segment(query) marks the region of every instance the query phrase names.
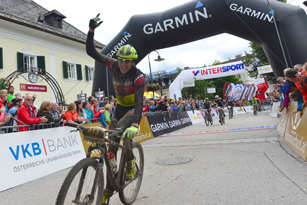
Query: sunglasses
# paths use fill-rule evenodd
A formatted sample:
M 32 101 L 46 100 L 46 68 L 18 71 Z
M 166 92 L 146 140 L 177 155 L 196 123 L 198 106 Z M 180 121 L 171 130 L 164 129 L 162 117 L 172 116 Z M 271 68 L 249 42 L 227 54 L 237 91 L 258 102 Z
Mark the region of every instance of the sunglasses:
M 25 99 L 28 101 L 33 101 L 33 99 Z
M 127 64 L 132 62 L 134 60 L 130 59 L 122 59 L 118 58 L 118 62 L 121 63 L 125 63 L 123 62 L 127 63 Z

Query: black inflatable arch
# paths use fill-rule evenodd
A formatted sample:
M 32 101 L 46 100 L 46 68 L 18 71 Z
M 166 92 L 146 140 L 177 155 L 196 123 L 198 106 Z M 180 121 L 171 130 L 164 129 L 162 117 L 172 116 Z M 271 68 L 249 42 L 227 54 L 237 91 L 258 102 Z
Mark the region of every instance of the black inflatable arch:
M 110 57 L 115 57 L 116 53 L 120 46 L 128 43 L 134 46 L 138 52 L 139 57 L 137 63 L 143 59 L 148 53 L 154 50 L 170 47 L 190 42 L 223 33 L 228 33 L 256 43 L 262 46 L 276 76 L 283 76 L 282 70 L 287 67 L 293 67 L 295 64 L 307 62 L 307 41 L 305 40 L 307 35 L 307 19 L 305 11 L 300 7 L 287 4 L 274 0 L 254 0 L 195 0 L 162 12 L 143 15 L 136 15 L 131 18 L 121 31 L 101 52 Z M 92 94 L 99 89 L 106 90 L 109 86 L 110 94 L 114 94 L 114 90 L 111 75 L 104 66 L 96 62 L 95 66 L 96 72 L 94 79 Z M 107 74 L 109 79 L 107 87 L 107 82 L 100 79 L 106 79 Z M 276 26 L 273 17 L 273 13 L 275 18 Z

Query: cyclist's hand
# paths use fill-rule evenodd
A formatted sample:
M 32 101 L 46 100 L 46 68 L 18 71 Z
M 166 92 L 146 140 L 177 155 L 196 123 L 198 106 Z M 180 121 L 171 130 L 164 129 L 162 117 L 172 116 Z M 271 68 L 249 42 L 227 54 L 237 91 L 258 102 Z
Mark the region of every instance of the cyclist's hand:
M 130 127 L 126 129 L 122 136 L 122 138 L 123 140 L 126 135 L 129 139 L 133 139 L 136 135 L 138 131 L 138 128 L 134 126 L 130 126 Z
M 99 26 L 100 26 L 100 24 L 104 21 L 100 21 L 99 14 L 100 16 L 100 12 L 95 18 L 91 19 L 89 23 L 89 27 L 94 30 L 96 28 Z

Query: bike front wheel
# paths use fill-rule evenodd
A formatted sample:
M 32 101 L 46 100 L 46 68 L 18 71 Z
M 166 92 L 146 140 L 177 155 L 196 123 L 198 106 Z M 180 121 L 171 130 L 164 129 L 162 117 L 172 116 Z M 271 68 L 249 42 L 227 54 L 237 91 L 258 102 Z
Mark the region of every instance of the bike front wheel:
M 132 204 L 135 200 L 137 196 L 141 186 L 143 174 L 144 172 L 144 153 L 141 144 L 137 142 L 133 142 L 132 148 L 133 150 L 133 154 L 135 158 L 136 173 L 133 179 L 129 180 L 130 181 L 125 181 L 125 170 L 123 173 L 123 177 L 122 181 L 124 185 L 124 189 L 123 190 L 119 192 L 119 196 L 122 203 L 125 204 Z
M 60 190 L 56 201 L 56 205 L 71 204 L 86 204 L 101 205 L 104 193 L 104 182 L 103 171 L 98 175 L 98 161 L 94 159 L 90 158 L 85 158 L 77 163 L 70 171 L 66 177 L 62 185 Z

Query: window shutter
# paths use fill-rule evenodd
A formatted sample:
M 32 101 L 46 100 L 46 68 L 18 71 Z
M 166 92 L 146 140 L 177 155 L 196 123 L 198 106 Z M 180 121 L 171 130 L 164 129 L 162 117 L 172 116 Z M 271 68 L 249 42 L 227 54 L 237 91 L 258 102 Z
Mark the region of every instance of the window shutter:
M 22 71 L 23 71 L 24 66 L 24 62 L 23 53 L 17 52 L 17 70 Z
M 85 71 L 86 77 L 86 81 L 89 81 L 88 71 L 88 67 L 86 65 L 85 67 Z
M 0 69 L 3 69 L 3 50 L 4 49 L 0 48 Z
M 82 80 L 82 68 L 80 64 L 78 64 L 76 65 L 77 71 L 77 80 Z
M 67 62 L 64 61 L 62 62 L 63 66 L 63 77 L 67 79 L 68 79 L 68 75 Z
M 43 69 L 43 73 L 45 73 L 45 56 L 37 56 L 37 62 L 38 68 Z

